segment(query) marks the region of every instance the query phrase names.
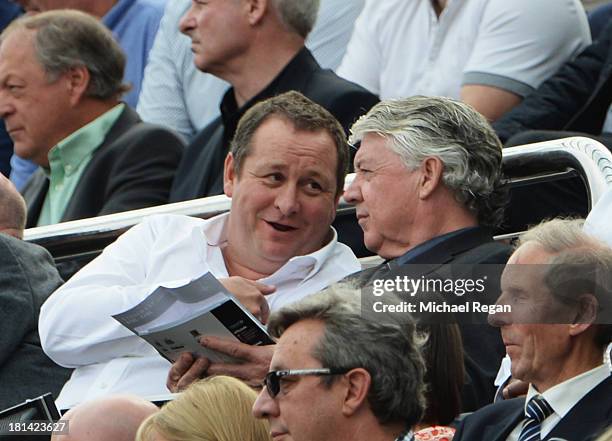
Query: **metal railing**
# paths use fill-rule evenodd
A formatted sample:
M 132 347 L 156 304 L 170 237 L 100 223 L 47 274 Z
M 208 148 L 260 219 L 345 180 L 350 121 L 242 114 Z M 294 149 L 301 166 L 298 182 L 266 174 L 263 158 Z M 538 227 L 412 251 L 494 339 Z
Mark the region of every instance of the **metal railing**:
M 580 137 L 564 139 L 508 148 L 503 150 L 503 164 L 504 172 L 513 186 L 557 179 L 568 176 L 577 175 L 583 179 L 587 188 L 590 206 L 594 205 L 603 193 L 612 183 L 612 156 L 605 146 L 591 139 Z M 146 217 L 157 214 L 179 214 L 207 218 L 229 210 L 231 201 L 225 196 L 210 197 L 92 218 L 28 229 L 25 233 L 25 240 L 31 241 L 47 248 L 56 259 L 68 259 L 74 256 L 99 252 L 123 232 Z M 337 216 L 354 216 L 354 208 L 342 199 L 338 211 Z M 346 186 L 353 180 L 354 174 L 346 177 Z

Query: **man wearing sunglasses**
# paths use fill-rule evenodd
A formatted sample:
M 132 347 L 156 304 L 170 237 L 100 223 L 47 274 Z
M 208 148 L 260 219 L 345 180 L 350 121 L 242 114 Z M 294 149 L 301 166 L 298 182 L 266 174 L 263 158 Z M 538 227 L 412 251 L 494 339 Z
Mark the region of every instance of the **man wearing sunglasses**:
M 341 285 L 335 285 L 322 292 L 278 311 L 271 316 L 268 329 L 278 340 L 263 389 L 254 405 L 253 412 L 256 417 L 269 419 L 272 440 L 315 441 L 362 441 L 388 441 L 409 439 L 410 428 L 420 420 L 424 405 L 424 364 L 420 350 L 421 341 L 408 314 L 389 314 L 373 316 L 363 313 L 360 291 Z

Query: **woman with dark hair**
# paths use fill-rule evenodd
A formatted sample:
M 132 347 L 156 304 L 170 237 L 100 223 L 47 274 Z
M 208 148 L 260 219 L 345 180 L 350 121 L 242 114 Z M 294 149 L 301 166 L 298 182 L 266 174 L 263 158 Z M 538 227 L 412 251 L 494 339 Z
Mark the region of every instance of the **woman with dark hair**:
M 427 325 L 419 325 L 419 330 L 428 335 L 427 343 L 424 348 L 425 361 L 427 369 L 425 379 L 427 386 L 426 396 L 427 406 L 423 417 L 418 425 L 414 427 L 414 441 L 450 441 L 454 434 L 455 429 L 449 426 L 461 411 L 461 393 L 464 381 L 464 371 L 463 348 L 460 330 L 457 324 L 429 324 Z

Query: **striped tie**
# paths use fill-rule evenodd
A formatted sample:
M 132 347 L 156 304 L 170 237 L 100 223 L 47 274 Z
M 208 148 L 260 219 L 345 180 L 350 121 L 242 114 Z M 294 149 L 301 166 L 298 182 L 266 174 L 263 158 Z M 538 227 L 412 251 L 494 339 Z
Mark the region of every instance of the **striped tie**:
M 517 441 L 540 441 L 540 428 L 541 424 L 547 417 L 553 413 L 553 409 L 542 396 L 535 396 L 528 402 L 525 413 L 525 418 L 521 432 Z

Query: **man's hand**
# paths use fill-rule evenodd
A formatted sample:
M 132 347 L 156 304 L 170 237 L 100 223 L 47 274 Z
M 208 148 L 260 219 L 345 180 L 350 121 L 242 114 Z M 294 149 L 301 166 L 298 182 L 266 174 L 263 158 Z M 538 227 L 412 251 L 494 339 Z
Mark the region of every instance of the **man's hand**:
M 172 366 L 167 376 L 167 388 L 173 393 L 179 392 L 200 378 L 211 375 L 227 375 L 241 379 L 251 386 L 259 386 L 268 370 L 274 350 L 274 345 L 260 346 L 255 346 L 211 336 L 211 337 L 201 337 L 200 342 L 202 346 L 241 360 L 241 363 L 212 363 L 208 358 L 194 358 L 192 354 L 185 352 L 180 357 Z
M 226 375 L 238 378 L 244 381 L 251 386 L 259 386 L 262 382 L 269 368 L 275 345 L 257 346 L 248 345 L 240 342 L 230 341 L 216 337 L 204 337 L 200 339 L 200 345 L 240 360 L 240 363 L 216 363 L 210 362 L 207 371 L 207 375 Z
M 239 300 L 242 305 L 246 307 L 249 311 L 263 323 L 266 324 L 269 314 L 269 307 L 267 302 L 265 296 L 275 292 L 276 287 L 259 283 L 238 276 L 235 276 L 219 280 L 221 284 Z
M 209 359 L 201 357 L 195 358 L 190 352 L 183 352 L 180 356 L 173 364 L 168 374 L 166 386 L 172 393 L 177 393 L 183 390 L 195 381 L 205 376 L 210 363 Z
M 529 383 L 519 380 L 515 379 L 511 379 L 508 385 L 502 390 L 502 394 L 505 399 L 509 399 L 519 397 L 527 394 L 529 387 Z

